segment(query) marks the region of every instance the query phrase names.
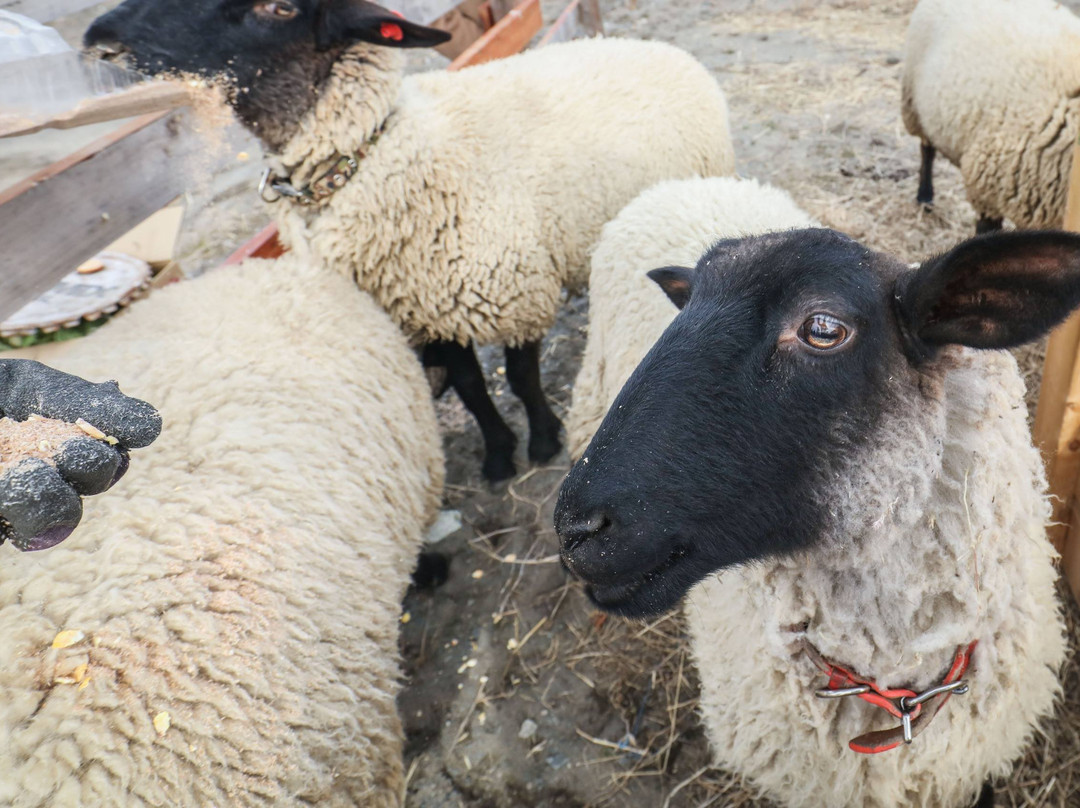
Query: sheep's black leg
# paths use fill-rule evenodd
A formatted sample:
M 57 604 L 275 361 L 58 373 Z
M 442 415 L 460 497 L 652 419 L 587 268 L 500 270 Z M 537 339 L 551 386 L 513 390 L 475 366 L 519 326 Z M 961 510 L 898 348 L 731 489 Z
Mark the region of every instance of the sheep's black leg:
M 491 481 L 506 479 L 515 475 L 513 456 L 516 440 L 515 436 L 499 414 L 488 393 L 481 367 L 472 345 L 463 346 L 455 342 L 432 342 L 425 346 L 423 363 L 427 366 L 437 365 L 446 366 L 449 382 L 467 408 L 476 419 L 483 436 L 485 447 L 485 457 L 482 469 L 484 476 Z
M 426 345 L 421 356 L 422 363 L 434 400 L 442 397 L 450 385 L 449 374 L 446 366 L 440 363 L 437 351 L 428 351 Z
M 936 150 L 932 144 L 925 142 L 921 142 L 921 162 L 917 195 L 917 202 L 927 206 L 933 205 L 934 198 L 933 181 L 932 175 L 933 171 L 933 166 Z
M 984 785 L 978 799 L 973 808 L 994 808 L 994 788 L 991 780 L 987 780 Z
M 980 216 L 976 224 L 976 235 L 1001 230 L 1003 221 L 1001 217 L 994 218 L 992 217 Z
M 412 574 L 412 583 L 415 588 L 421 590 L 429 590 L 439 587 L 447 581 L 449 573 L 450 560 L 447 555 L 439 552 L 421 552 L 417 559 L 417 565 Z
M 561 422 L 548 405 L 541 383 L 539 359 L 540 355 L 540 342 L 525 343 L 519 348 L 506 348 L 506 363 L 507 377 L 512 391 L 524 404 L 529 424 L 530 434 L 528 452 L 529 459 L 540 463 L 549 460 L 561 450 L 559 437 Z

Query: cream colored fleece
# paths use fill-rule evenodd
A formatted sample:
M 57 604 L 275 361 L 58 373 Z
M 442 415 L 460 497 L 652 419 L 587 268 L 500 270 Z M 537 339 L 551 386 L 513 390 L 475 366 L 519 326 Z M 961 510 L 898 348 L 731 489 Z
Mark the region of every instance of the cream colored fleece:
M 913 13 L 907 35 L 902 83 L 902 112 L 907 131 L 936 146 L 945 157 L 960 168 L 970 203 L 982 217 L 1006 217 L 1023 228 L 1056 228 L 1062 225 L 1073 146 L 1080 132 L 1080 20 L 1055 0 L 921 0 Z
M 200 279 L 163 289 L 90 337 L 37 350 L 34 357 L 92 379 L 117 378 L 124 392 L 152 401 L 162 412 L 165 429 L 155 445 L 134 454 L 130 474 L 109 493 L 86 499 L 84 522 L 63 545 L 37 554 L 4 554 L 0 574 L 0 806 L 53 808 L 108 806 L 398 806 L 403 785 L 401 730 L 394 703 L 399 681 L 397 639 L 400 604 L 426 523 L 437 507 L 442 478 L 441 444 L 426 383 L 413 353 L 389 318 L 344 278 L 286 259 L 218 270 Z M 85 638 L 65 649 L 49 648 L 61 630 L 81 631 Z
M 725 571 L 699 584 L 688 596 L 686 611 L 702 685 L 701 713 L 719 766 L 741 774 L 770 798 L 792 807 L 847 806 L 851 808 L 968 808 L 987 775 L 1005 773 L 1023 749 L 1037 720 L 1052 709 L 1065 647 L 1054 587 L 1053 551 L 1043 530 L 1049 515 L 1042 466 L 1027 429 L 1021 378 L 1009 354 L 950 349 L 927 372 L 896 381 L 894 403 L 868 448 L 829 493 L 833 521 L 819 545 L 796 557 Z M 579 455 L 627 378 L 677 311 L 643 272 L 655 266 L 691 263 L 716 238 L 812 224 L 783 192 L 749 181 L 716 179 L 662 184 L 644 193 L 607 226 L 593 256 L 589 338 L 569 417 L 571 449 Z M 969 694 L 952 698 L 914 744 L 869 757 L 849 750 L 846 742 L 868 730 L 892 727 L 898 722 L 859 700 L 823 701 L 812 694 L 826 682 L 799 649 L 805 635 L 826 657 L 887 686 L 925 687 L 942 679 L 958 646 L 978 639 Z
M 728 178 L 663 181 L 639 195 L 605 226 L 591 259 L 589 329 L 581 368 L 575 381 L 571 408 L 567 420 L 568 447 L 572 457 L 581 456 L 612 402 L 638 364 L 677 313 L 677 309 L 646 274 L 649 270 L 671 265 L 694 266 L 704 251 L 720 238 L 739 237 L 774 230 L 816 226 L 815 222 L 795 205 L 786 192 L 751 180 Z
M 400 78 L 400 55 L 391 49 L 364 44 L 353 47 L 336 63 L 318 102 L 280 156 L 280 165 L 293 170 L 294 184 L 306 182 L 332 152 L 351 153 L 384 127 L 353 178 L 324 204 L 306 208 L 282 199 L 273 208 L 284 237 L 297 250 L 310 250 L 371 294 L 412 339 L 517 344 L 540 339 L 552 324 L 563 287 L 578 289 L 587 281 L 587 253 L 603 225 L 641 190 L 661 179 L 732 173 L 734 161 L 724 97 L 708 71 L 685 52 L 663 43 L 599 39 L 558 44 L 454 73 L 438 71 Z

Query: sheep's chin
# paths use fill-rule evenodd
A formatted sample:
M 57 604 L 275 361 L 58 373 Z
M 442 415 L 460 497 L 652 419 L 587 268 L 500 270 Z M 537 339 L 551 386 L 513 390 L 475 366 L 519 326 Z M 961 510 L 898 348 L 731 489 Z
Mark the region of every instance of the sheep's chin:
M 604 611 L 628 618 L 649 618 L 659 616 L 674 609 L 690 587 L 684 585 L 682 571 L 690 554 L 687 549 L 675 549 L 665 561 L 655 568 L 635 575 L 630 580 L 612 584 L 589 583 L 586 587 L 586 592 L 592 603 Z

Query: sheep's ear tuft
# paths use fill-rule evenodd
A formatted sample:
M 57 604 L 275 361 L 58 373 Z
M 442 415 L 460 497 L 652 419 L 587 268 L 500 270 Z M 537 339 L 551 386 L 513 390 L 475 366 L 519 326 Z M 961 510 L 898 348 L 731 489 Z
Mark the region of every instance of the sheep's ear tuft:
M 691 298 L 693 270 L 689 268 L 676 266 L 670 266 L 651 270 L 647 274 L 650 279 L 657 283 L 676 307 L 681 310 Z
M 1080 235 L 1055 231 L 1027 231 L 988 234 L 971 239 L 900 277 L 895 286 L 895 299 L 900 325 L 913 358 L 930 356 L 936 348 L 950 343 L 987 349 L 1009 348 L 1039 338 L 1068 316 L 1080 303 Z
M 316 45 L 322 49 L 354 41 L 363 41 L 386 46 L 402 48 L 433 47 L 448 41 L 452 36 L 447 32 L 407 21 L 398 14 L 366 0 L 322 0 L 316 30 Z

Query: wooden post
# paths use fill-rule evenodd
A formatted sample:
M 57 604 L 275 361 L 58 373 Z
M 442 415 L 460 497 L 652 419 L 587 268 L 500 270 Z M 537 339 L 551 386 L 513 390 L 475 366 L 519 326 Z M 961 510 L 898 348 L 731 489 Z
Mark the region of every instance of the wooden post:
M 522 0 L 505 16 L 450 64 L 447 69 L 452 71 L 515 54 L 521 51 L 542 27 L 542 18 L 539 0 Z
M 590 37 L 603 34 L 603 29 L 598 0 L 572 0 L 561 13 L 555 22 L 544 35 L 538 46 L 585 37 Z
M 495 22 L 499 21 L 513 10 L 518 0 L 488 0 L 489 5 Z
M 1049 536 L 1063 556 L 1063 569 L 1075 594 L 1080 598 L 1080 542 L 1077 532 L 1080 515 L 1075 507 L 1080 479 L 1080 311 L 1052 332 L 1048 343 L 1033 433 L 1035 441 L 1042 452 L 1048 475 L 1049 490 L 1053 498 L 1053 525 L 1048 529 Z M 1080 232 L 1080 141 L 1074 148 L 1064 223 L 1064 229 Z
M 217 154 L 207 163 L 206 145 L 185 121 L 191 112 L 185 109 L 136 118 L 79 151 L 0 192 L 0 235 L 3 293 L 0 302 L 0 320 L 42 294 L 80 264 L 180 195 L 190 183 L 192 164 L 210 170 L 218 159 Z

